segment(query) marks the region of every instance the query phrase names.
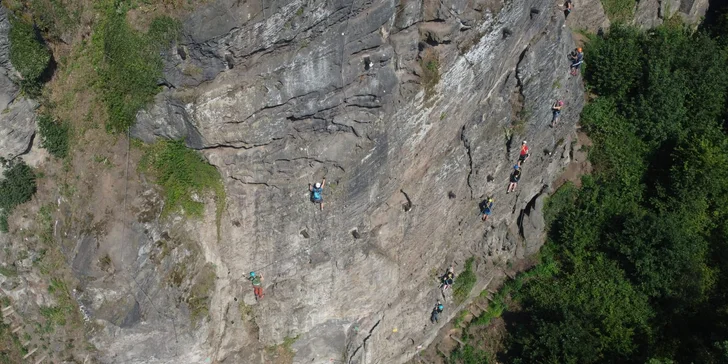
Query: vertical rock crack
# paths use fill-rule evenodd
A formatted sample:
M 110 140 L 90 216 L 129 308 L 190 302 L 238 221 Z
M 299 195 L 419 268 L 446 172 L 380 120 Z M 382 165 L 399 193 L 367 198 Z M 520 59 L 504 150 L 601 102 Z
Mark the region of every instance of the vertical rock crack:
M 472 199 L 474 195 L 472 186 L 471 181 L 473 170 L 473 162 L 470 143 L 465 134 L 466 125 L 463 125 L 461 132 L 461 136 L 460 138 L 466 151 L 468 159 L 468 165 L 469 169 L 468 172 L 467 183 L 470 193 L 470 198 Z

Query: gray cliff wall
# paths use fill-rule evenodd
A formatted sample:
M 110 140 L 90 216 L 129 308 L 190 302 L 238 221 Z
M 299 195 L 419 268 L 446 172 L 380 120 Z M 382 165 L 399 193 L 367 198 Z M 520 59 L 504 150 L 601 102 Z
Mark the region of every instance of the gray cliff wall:
M 252 340 L 271 345 L 297 335 L 295 363 L 325 363 L 345 357 L 348 363 L 398 363 L 410 358 L 417 346 L 431 341 L 438 329 L 427 321 L 430 308 L 441 295 L 432 276 L 454 261 L 460 270 L 467 257 L 478 256 L 478 276 L 487 277 L 500 263 L 534 253 L 540 245 L 540 235 L 530 227 L 528 235 L 539 238 L 523 242 L 516 224 L 523 209 L 546 189 L 568 162 L 568 148 L 584 98 L 580 79 L 568 76 L 567 52 L 575 46 L 561 14 L 548 0 L 514 0 L 505 4 L 489 2 L 389 1 L 355 2 L 344 0 L 273 2 L 262 8 L 260 4 L 219 1 L 192 16 L 186 23 L 186 41 L 169 54 L 166 74 L 171 87 L 150 111 L 141 113 L 134 135 L 151 142 L 156 136 L 186 138 L 189 146 L 201 149 L 224 176 L 229 201 L 218 245 L 213 236 L 204 239 L 228 271 L 218 281 L 214 305 L 223 305 L 212 316 L 209 337 L 216 361 L 237 363 L 251 360 L 240 349 Z M 252 269 L 265 275 L 266 297 L 254 308 L 257 333 L 246 332 L 229 323 L 239 316 L 233 296 L 255 304 L 244 276 Z M 516 194 L 505 195 L 508 179 L 524 138 L 532 150 Z M 308 184 L 326 177 L 325 210 L 321 212 L 309 202 Z M 478 204 L 487 194 L 495 196 L 495 212 L 487 223 L 480 222 Z M 549 128 L 551 103 L 559 97 L 567 103 L 558 128 Z M 438 83 L 421 68 L 433 59 L 439 71 Z M 449 318 L 458 311 L 450 298 L 444 315 Z M 430 82 L 432 89 L 424 90 L 422 84 Z
M 663 23 L 664 20 L 674 16 L 679 16 L 685 23 L 697 25 L 705 14 L 709 5 L 709 0 L 642 0 L 637 3 L 635 10 L 634 23 L 644 29 L 655 27 Z
M 478 274 L 485 278 L 497 264 L 536 252 L 540 241 L 524 241 L 514 226 L 526 205 L 541 194 L 559 174 L 568 158 L 563 158 L 584 100 L 579 79 L 568 76 L 567 52 L 575 46 L 559 12 L 547 1 L 513 1 L 506 4 L 454 2 L 378 1 L 364 3 L 345 1 L 275 2 L 264 8 L 251 2 L 237 6 L 218 1 L 187 21 L 187 42 L 178 46 L 168 60 L 167 78 L 173 87 L 149 112 L 141 113 L 135 134 L 148 141 L 157 136 L 186 137 L 189 145 L 203 150 L 224 176 L 229 200 L 219 245 L 213 237 L 204 238 L 229 273 L 219 279 L 214 304 L 225 306 L 211 321 L 210 343 L 220 340 L 214 358 L 227 362 L 245 362 L 239 349 L 255 337 L 226 324 L 239 315 L 231 297 L 240 297 L 253 304 L 249 285 L 241 278 L 252 269 L 266 276 L 266 298 L 254 307 L 258 339 L 268 346 L 298 335 L 295 362 L 325 362 L 345 356 L 350 363 L 402 362 L 414 354 L 416 346 L 433 340 L 437 328 L 427 322 L 429 310 L 440 295 L 431 272 L 441 271 L 453 261 L 461 268 L 466 257 L 478 256 Z M 523 139 L 532 147 L 517 194 L 505 195 L 509 175 Z M 308 201 L 308 183 L 327 177 L 326 209 L 321 213 Z M 495 196 L 495 213 L 487 223 L 480 222 L 477 205 L 487 194 Z M 556 97 L 567 101 L 560 126 L 550 129 L 550 105 Z M 421 67 L 436 58 L 440 80 L 425 92 L 421 84 L 429 81 Z M 447 318 L 458 312 L 451 299 L 446 305 Z

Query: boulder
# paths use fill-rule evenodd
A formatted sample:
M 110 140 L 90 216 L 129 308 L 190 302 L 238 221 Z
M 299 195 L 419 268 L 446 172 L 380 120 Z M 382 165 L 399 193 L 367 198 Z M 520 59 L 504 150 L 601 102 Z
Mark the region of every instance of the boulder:
M 137 122 L 131 127 L 130 132 L 132 136 L 141 140 L 147 143 L 152 143 L 158 138 L 163 138 L 175 140 L 184 139 L 187 145 L 192 148 L 199 148 L 203 146 L 201 137 L 195 126 L 191 124 L 190 117 L 182 104 L 178 101 L 168 99 L 164 93 L 160 93 L 155 99 L 155 103 L 147 109 L 140 110 L 137 115 Z
M 523 210 L 521 220 L 521 232 L 524 239 L 525 255 L 530 256 L 538 252 L 545 240 L 545 222 L 543 214 L 543 210 L 545 199 L 548 197 L 544 194 L 540 194 Z
M 38 107 L 38 103 L 32 100 L 20 97 L 0 112 L 0 157 L 10 159 L 28 152 L 36 132 L 36 115 L 35 111 Z
M 7 11 L 4 7 L 0 6 L 0 111 L 5 110 L 17 95 L 19 90 L 18 86 L 14 83 L 13 79 L 16 78 L 15 71 L 10 62 L 9 55 L 9 47 L 10 45 L 8 36 L 10 25 L 7 15 Z
M 610 27 L 610 21 L 607 17 L 601 1 L 583 0 L 573 0 L 573 10 L 568 17 L 566 22 L 569 27 L 574 30 L 583 29 L 593 33 L 597 33 L 601 29 L 605 31 Z M 641 0 L 640 3 L 647 2 L 651 0 Z M 560 14 L 564 14 L 562 10 Z

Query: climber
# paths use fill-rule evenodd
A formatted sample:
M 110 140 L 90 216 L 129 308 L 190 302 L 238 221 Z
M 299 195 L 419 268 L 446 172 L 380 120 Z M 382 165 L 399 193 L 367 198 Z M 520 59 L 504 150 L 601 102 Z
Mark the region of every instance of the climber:
M 574 76 L 577 74 L 580 67 L 583 62 L 583 57 L 584 57 L 582 48 L 580 47 L 578 48 L 577 48 L 569 54 L 569 59 L 570 59 L 572 63 L 570 67 L 570 71 L 572 76 Z
M 264 295 L 263 293 L 262 282 L 263 278 L 262 275 L 256 274 L 256 272 L 252 271 L 251 271 L 249 276 L 248 278 L 252 283 L 256 300 L 262 299 Z
M 454 281 L 454 267 L 450 266 L 448 270 L 441 278 L 441 288 L 444 290 L 448 289 L 453 283 Z
M 483 201 L 481 204 L 482 217 L 482 221 L 486 221 L 490 214 L 491 214 L 493 206 L 493 199 L 494 198 L 490 197 L 486 200 L 488 201 Z
M 313 185 L 309 184 L 309 189 L 311 193 L 311 201 L 315 203 L 319 203 L 320 205 L 320 209 L 323 210 L 323 205 L 324 207 L 322 192 L 326 182 L 326 180 L 324 176 L 322 183 L 318 183 L 318 182 Z
M 573 4 L 572 0 L 566 0 L 564 4 L 563 4 L 565 20 L 567 19 L 573 9 Z
M 555 127 L 556 123 L 557 123 L 560 116 L 561 110 L 564 104 L 565 103 L 561 100 L 557 100 L 552 106 L 553 117 L 552 118 L 551 127 Z
M 517 163 L 519 167 L 528 159 L 530 155 L 529 153 L 529 149 L 527 145 L 527 142 L 525 140 L 522 142 L 522 146 L 520 152 L 519 159 Z
M 511 192 L 515 191 L 516 188 L 519 180 L 521 176 L 521 170 L 519 166 L 515 164 L 514 169 L 510 177 L 510 183 L 507 190 L 507 194 Z
M 434 323 L 439 322 L 439 314 L 443 312 L 444 307 L 439 300 L 438 300 L 431 314 L 431 322 Z

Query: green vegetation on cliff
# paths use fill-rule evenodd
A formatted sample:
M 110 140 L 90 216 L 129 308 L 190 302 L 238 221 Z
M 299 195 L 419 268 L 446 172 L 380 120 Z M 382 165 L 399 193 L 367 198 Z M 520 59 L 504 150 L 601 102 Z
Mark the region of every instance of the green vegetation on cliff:
M 51 52 L 42 41 L 42 39 L 33 25 L 15 17 L 11 16 L 11 26 L 9 34 L 10 46 L 10 61 L 22 77 L 20 84 L 24 92 L 33 96 L 37 96 L 40 92 L 42 76 L 46 70 L 51 59 Z
M 218 219 L 225 202 L 225 194 L 220 175 L 217 169 L 205 161 L 197 151 L 187 149 L 182 141 L 171 141 L 161 140 L 151 146 L 143 146 L 145 153 L 139 167 L 141 171 L 151 172 L 155 177 L 157 182 L 162 188 L 165 199 L 164 214 L 182 210 L 187 214 L 193 216 L 202 216 L 204 207 L 202 200 L 204 192 L 211 191 L 215 193 L 218 209 Z
M 48 150 L 49 153 L 60 159 L 67 157 L 69 146 L 69 137 L 70 129 L 68 123 L 58 120 L 54 120 L 53 117 L 48 114 L 40 114 L 38 117 L 38 129 L 41 139 L 41 145 Z
M 16 163 L 12 162 L 3 173 L 3 178 L 0 182 L 0 231 L 8 231 L 8 216 L 15 207 L 30 200 L 36 191 L 36 177 L 34 172 L 29 166 L 22 162 Z
M 99 68 L 100 88 L 108 113 L 107 131 L 116 132 L 126 131 L 135 121 L 137 112 L 151 102 L 159 90 L 159 82 L 162 77 L 163 64 L 159 51 L 177 37 L 180 28 L 179 21 L 166 17 L 159 17 L 153 20 L 147 33 L 143 34 L 131 28 L 126 19 L 126 10 L 120 2 L 116 7 L 109 6 L 105 20 L 100 23 L 93 36 L 93 43 L 97 48 L 97 64 Z

